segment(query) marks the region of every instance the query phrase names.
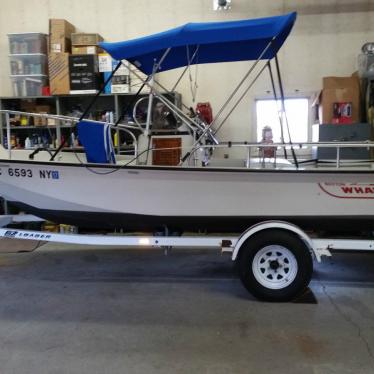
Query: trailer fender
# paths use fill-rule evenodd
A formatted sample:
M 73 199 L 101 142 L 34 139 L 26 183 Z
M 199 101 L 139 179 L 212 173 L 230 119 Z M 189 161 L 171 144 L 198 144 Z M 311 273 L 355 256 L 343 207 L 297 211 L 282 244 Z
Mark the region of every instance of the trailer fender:
M 295 225 L 291 223 L 284 221 L 263 221 L 252 226 L 242 233 L 235 245 L 233 251 L 232 256 L 232 260 L 235 261 L 239 253 L 242 246 L 249 238 L 255 234 L 264 230 L 281 229 L 292 232 L 299 236 L 299 238 L 303 240 L 311 252 L 314 255 L 318 262 L 321 262 L 321 256 L 325 255 L 327 256 L 331 256 L 331 253 L 327 250 L 322 250 L 314 247 L 312 240 L 302 229 Z

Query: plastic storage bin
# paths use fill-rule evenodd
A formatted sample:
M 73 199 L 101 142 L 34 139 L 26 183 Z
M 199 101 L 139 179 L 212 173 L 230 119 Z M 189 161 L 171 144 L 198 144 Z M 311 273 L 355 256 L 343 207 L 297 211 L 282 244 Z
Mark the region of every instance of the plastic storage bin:
M 38 33 L 14 33 L 12 34 L 8 34 L 9 42 L 10 54 L 21 54 L 38 53 L 47 54 L 47 38 L 46 34 Z
M 43 75 L 11 75 L 13 91 L 14 96 L 42 96 L 43 87 L 48 85 L 48 81 L 47 76 Z
M 11 75 L 47 75 L 48 71 L 47 70 L 48 65 L 47 62 L 47 55 L 36 53 L 38 54 L 24 54 L 20 55 L 14 54 L 9 56 L 10 60 L 10 65 Z

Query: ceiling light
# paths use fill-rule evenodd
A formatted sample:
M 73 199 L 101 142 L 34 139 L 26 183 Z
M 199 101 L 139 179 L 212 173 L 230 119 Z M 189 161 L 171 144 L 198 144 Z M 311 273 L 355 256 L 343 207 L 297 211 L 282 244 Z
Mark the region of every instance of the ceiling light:
M 231 9 L 231 6 L 232 0 L 213 0 L 213 10 L 219 11 L 220 10 L 227 10 Z

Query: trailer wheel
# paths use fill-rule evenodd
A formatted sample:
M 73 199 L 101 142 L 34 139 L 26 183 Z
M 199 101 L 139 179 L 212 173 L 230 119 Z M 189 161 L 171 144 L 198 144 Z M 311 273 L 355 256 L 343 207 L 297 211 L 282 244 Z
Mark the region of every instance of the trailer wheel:
M 313 268 L 312 256 L 304 242 L 295 235 L 286 231 L 273 229 L 261 232 L 248 239 L 243 245 L 238 256 L 238 266 L 240 279 L 247 290 L 259 299 L 269 301 L 283 302 L 292 300 L 303 292 L 308 285 L 312 276 Z

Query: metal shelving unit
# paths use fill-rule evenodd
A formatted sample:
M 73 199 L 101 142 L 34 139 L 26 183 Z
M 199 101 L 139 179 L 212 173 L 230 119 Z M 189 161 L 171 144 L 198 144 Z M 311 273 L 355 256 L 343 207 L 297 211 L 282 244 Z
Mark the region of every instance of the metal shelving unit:
M 84 110 L 96 94 L 80 94 L 78 95 L 39 96 L 30 96 L 26 97 L 22 96 L 8 96 L 0 97 L 0 109 L 19 109 L 21 101 L 33 101 L 44 104 L 49 104 L 55 108 L 55 114 L 60 115 L 65 115 L 71 110 L 73 106 L 81 106 Z M 135 95 L 135 93 L 120 93 L 118 94 L 104 94 L 100 95 L 92 109 L 92 112 L 103 111 L 113 111 L 115 121 L 122 113 L 123 109 L 126 105 Z M 15 126 L 11 128 L 16 131 L 29 130 L 55 130 L 57 139 L 61 140 L 61 130 L 72 127 L 57 122 L 56 126 Z M 6 127 L 4 123 L 4 118 L 0 115 L 0 140 L 1 144 L 4 144 L 4 131 Z M 171 94 L 173 97 L 173 101 L 180 107 L 181 99 L 181 95 L 175 92 Z M 140 96 L 146 96 L 149 94 L 145 93 Z

